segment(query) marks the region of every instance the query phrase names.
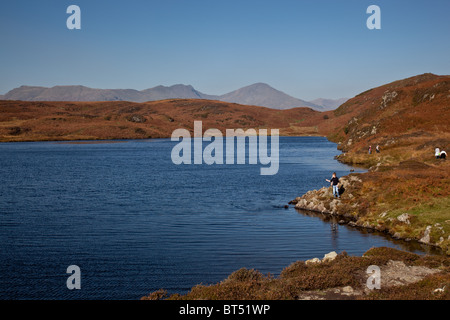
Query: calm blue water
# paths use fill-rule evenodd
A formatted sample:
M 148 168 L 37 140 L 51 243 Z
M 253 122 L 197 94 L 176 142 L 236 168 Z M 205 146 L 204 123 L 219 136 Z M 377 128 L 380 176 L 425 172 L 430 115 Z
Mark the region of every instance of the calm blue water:
M 144 140 L 107 144 L 69 144 L 50 142 L 0 144 L 0 299 L 136 299 L 160 288 L 183 293 L 196 284 L 218 282 L 240 267 L 255 268 L 264 273 L 278 274 L 293 261 L 320 257 L 329 252 L 346 250 L 349 254 L 360 255 L 373 246 L 388 246 L 413 250 L 379 235 L 369 234 L 344 226 L 340 226 L 283 207 L 287 202 L 311 189 L 316 189 L 326 185 L 325 179 L 335 170 L 339 176 L 347 174 L 351 168 L 332 159 L 338 152 L 335 144 L 319 137 L 280 137 L 280 169 L 276 176 L 259 175 L 260 165 L 174 165 L 170 159 L 171 149 L 176 143 L 169 140 Z M 81 290 L 67 290 L 68 265 L 78 265 L 81 269 Z

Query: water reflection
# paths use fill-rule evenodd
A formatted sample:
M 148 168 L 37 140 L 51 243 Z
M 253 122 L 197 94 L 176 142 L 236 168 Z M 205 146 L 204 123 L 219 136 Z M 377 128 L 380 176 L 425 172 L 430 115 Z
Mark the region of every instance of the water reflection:
M 387 233 L 361 227 L 354 226 L 350 226 L 346 223 L 350 222 L 342 217 L 330 216 L 322 213 L 299 209 L 295 208 L 296 212 L 304 216 L 319 219 L 326 223 L 329 223 L 331 232 L 331 239 L 333 247 L 338 247 L 339 233 L 339 228 L 345 228 L 353 231 L 356 230 L 362 234 L 367 235 L 369 234 L 381 237 L 394 244 L 397 249 L 413 252 L 417 254 L 442 255 L 443 251 L 439 248 L 421 243 L 415 240 L 408 241 L 404 240 L 396 239 Z

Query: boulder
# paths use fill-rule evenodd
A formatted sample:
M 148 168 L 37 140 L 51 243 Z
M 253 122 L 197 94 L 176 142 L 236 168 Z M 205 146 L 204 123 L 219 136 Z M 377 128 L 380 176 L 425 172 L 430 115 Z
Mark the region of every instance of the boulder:
M 315 258 L 305 261 L 306 266 L 307 265 L 312 264 L 316 264 L 321 262 L 320 259 L 316 258 Z
M 295 206 L 296 208 L 300 209 L 304 209 L 307 205 L 307 201 L 305 199 L 301 199 L 299 200 L 298 200 Z
M 316 207 L 317 211 L 324 213 L 326 210 L 325 206 L 321 203 Z
M 346 286 L 342 288 L 342 292 L 345 294 L 352 294 L 354 291 L 352 287 L 350 286 Z
M 407 213 L 404 213 L 400 215 L 397 218 L 398 221 L 405 223 L 409 225 L 410 223 L 411 216 Z
M 336 213 L 337 211 L 337 205 L 339 204 L 339 200 L 335 199 L 334 199 L 330 202 L 329 207 L 330 205 L 330 210 L 332 213 Z
M 420 242 L 427 244 L 431 243 L 430 242 L 430 235 L 432 226 L 430 225 L 428 226 L 427 226 L 425 230 L 424 235 L 419 241 Z
M 395 239 L 401 239 L 401 237 L 402 237 L 400 233 L 396 232 L 391 236 Z
M 332 261 L 337 257 L 337 253 L 334 251 L 333 251 L 329 253 L 324 255 L 324 258 L 322 260 L 323 262 Z
M 354 182 L 361 183 L 362 181 L 358 176 L 354 175 L 350 175 L 349 178 L 350 182 Z
M 142 123 L 146 122 L 146 118 L 141 115 L 137 114 L 136 114 L 129 116 L 127 119 L 128 121 L 136 123 Z

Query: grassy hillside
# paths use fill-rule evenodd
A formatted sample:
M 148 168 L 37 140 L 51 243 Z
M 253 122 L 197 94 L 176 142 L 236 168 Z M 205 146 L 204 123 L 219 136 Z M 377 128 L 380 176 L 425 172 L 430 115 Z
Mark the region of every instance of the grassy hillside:
M 341 160 L 350 163 L 357 163 L 369 166 L 380 163 L 385 164 L 397 164 L 401 161 L 412 159 L 429 162 L 433 159 L 435 147 L 448 150 L 450 143 L 450 76 L 438 76 L 430 74 L 425 74 L 392 83 L 366 91 L 351 99 L 334 111 L 334 115 L 339 119 L 339 123 L 329 136 L 330 139 L 340 143 L 339 148 L 347 153 Z M 372 145 L 373 152 L 377 144 L 381 146 L 382 153 L 376 157 L 368 155 L 367 148 Z

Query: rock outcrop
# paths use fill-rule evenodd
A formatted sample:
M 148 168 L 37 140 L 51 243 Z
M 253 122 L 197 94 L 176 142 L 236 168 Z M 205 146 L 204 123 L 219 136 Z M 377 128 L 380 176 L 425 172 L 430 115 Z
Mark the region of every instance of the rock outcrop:
M 318 258 L 317 257 L 306 261 L 305 262 L 306 265 L 314 264 L 318 264 L 324 262 L 328 262 L 332 261 L 336 259 L 338 255 L 335 251 L 333 251 L 324 255 L 324 256 L 322 260 Z
M 291 201 L 290 204 L 294 204 L 296 209 L 312 211 L 332 215 L 337 215 L 342 216 L 351 220 L 355 220 L 350 208 L 356 205 L 357 203 L 356 199 L 351 192 L 361 187 L 362 181 L 358 176 L 358 174 L 352 174 L 345 177 L 341 177 L 339 186 L 340 198 L 335 198 L 332 193 L 331 187 L 324 187 L 318 190 L 309 191 L 306 194 Z

